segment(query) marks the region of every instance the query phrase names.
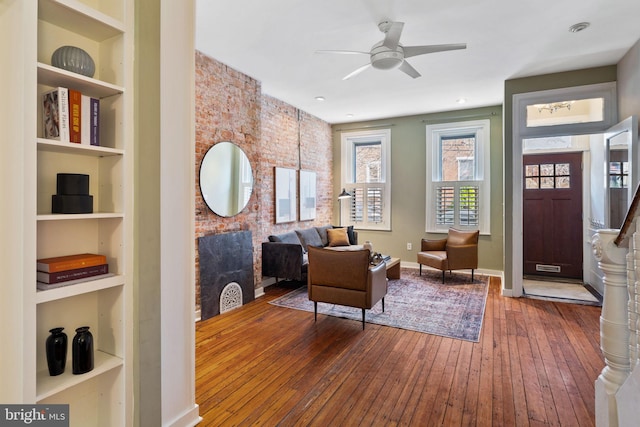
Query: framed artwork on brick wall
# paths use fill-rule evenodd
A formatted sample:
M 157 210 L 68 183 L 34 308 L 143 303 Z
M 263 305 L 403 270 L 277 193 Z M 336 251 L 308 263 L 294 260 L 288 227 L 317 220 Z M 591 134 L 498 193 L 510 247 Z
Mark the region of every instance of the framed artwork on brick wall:
M 297 175 L 295 169 L 282 168 L 276 167 L 275 170 L 275 223 L 283 223 L 296 221 L 297 217 Z
M 313 220 L 316 216 L 316 173 L 311 171 L 300 170 L 300 194 L 299 198 L 300 210 L 300 221 Z

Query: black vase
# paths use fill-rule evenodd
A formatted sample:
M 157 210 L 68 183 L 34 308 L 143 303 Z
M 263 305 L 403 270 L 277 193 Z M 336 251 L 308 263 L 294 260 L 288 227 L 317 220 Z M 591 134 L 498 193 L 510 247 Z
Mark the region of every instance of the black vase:
M 67 336 L 63 331 L 64 327 L 58 327 L 50 330 L 50 334 L 46 340 L 46 353 L 48 369 L 51 376 L 56 376 L 61 374 L 64 372 L 65 368 L 67 352 Z
M 72 356 L 73 374 L 83 374 L 90 371 L 94 368 L 93 337 L 87 325 L 76 329 L 76 334 L 73 340 L 72 347 Z

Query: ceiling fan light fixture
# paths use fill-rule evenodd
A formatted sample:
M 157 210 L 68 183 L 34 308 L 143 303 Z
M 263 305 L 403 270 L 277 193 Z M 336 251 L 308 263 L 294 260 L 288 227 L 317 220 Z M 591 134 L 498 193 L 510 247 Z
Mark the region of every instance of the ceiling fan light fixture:
M 370 68 L 375 68 L 381 70 L 388 70 L 397 69 L 412 78 L 417 78 L 422 75 L 410 64 L 404 59 L 408 58 L 431 53 L 462 49 L 466 49 L 466 44 L 463 43 L 453 44 L 411 46 L 404 46 L 399 42 L 402 34 L 404 23 L 387 20 L 379 23 L 378 28 L 385 34 L 385 38 L 381 41 L 373 45 L 369 53 L 369 62 L 346 75 L 342 80 L 347 80 L 357 75 Z M 321 53 L 352 54 L 367 54 L 367 52 L 358 51 L 336 50 L 315 51 Z
M 370 56 L 371 64 L 374 68 L 382 70 L 387 70 L 399 67 L 404 60 L 404 54 L 401 47 L 399 45 L 395 50 L 391 50 L 382 45 L 378 44 L 372 48 L 371 54 Z

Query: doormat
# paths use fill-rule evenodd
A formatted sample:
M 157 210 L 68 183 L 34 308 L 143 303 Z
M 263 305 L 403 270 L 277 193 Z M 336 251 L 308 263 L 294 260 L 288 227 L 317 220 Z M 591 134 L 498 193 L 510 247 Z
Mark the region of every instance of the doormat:
M 385 313 L 380 301 L 370 310 L 366 310 L 365 322 L 474 342 L 478 342 L 482 325 L 488 290 L 488 277 L 476 275 L 473 283 L 470 282 L 470 276 L 458 274 L 446 274 L 445 284 L 441 284 L 441 272 L 423 272 L 421 277 L 417 269 L 401 268 L 401 279 L 389 280 L 387 294 L 385 298 Z M 308 299 L 307 287 L 305 285 L 270 302 L 273 305 L 306 311 L 313 313 L 313 302 Z M 362 309 L 320 302 L 318 306 L 318 313 L 331 316 L 355 320 L 361 322 L 362 316 Z
M 527 279 L 523 279 L 524 294 L 528 297 L 568 303 L 587 305 L 602 306 L 602 301 L 595 296 L 582 284 Z

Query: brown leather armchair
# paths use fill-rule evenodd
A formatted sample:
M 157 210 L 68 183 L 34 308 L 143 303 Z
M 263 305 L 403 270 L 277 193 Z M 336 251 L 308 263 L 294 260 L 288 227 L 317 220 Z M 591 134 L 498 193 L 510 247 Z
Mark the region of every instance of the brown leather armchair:
M 384 262 L 374 266 L 369 265 L 370 253 L 368 249 L 344 252 L 312 247 L 308 247 L 308 298 L 314 302 L 314 320 L 317 320 L 317 302 L 323 302 L 353 307 L 362 308 L 362 325 L 365 329 L 365 309 L 371 309 L 378 301 L 382 300 L 382 308 L 384 312 L 384 298 L 387 292 L 386 266 Z
M 450 228 L 448 232 L 448 237 L 444 239 L 434 240 L 422 239 L 421 244 L 421 250 L 417 255 L 417 261 L 420 265 L 420 276 L 422 272 L 422 265 L 426 265 L 437 269 L 442 270 L 442 282 L 445 283 L 445 271 L 450 270 L 466 269 L 471 268 L 471 279 L 473 282 L 474 276 L 474 271 L 478 266 L 478 247 L 479 231 L 464 231 Z

